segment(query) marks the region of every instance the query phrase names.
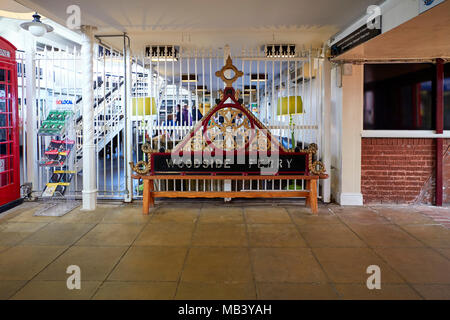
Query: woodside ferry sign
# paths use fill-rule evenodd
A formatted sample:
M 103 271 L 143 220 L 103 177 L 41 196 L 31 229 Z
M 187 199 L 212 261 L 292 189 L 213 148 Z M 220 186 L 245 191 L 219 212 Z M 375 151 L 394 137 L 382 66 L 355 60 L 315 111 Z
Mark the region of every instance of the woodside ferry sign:
M 240 155 L 217 157 L 213 156 L 203 157 L 201 153 L 190 153 L 183 156 L 174 156 L 170 153 L 152 153 L 152 174 L 171 173 L 189 173 L 193 174 L 197 173 L 250 174 L 260 174 L 264 172 L 275 174 L 295 174 L 307 174 L 308 170 L 307 162 L 309 154 L 305 153 L 288 153 L 265 155 L 261 155 L 257 153 L 248 153 Z

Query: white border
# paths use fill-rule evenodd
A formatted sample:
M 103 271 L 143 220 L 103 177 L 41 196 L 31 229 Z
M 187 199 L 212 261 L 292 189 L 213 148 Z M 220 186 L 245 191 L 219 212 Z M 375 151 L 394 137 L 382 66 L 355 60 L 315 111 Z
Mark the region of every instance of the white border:
M 365 130 L 361 132 L 361 137 L 366 138 L 450 138 L 450 131 L 446 130 L 443 134 L 436 134 L 434 130 Z

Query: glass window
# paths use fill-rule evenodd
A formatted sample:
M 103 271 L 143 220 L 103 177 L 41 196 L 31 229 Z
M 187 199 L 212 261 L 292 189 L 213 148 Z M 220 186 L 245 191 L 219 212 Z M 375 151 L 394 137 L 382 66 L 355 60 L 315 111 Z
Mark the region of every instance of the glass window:
M 434 65 L 430 64 L 365 64 L 364 87 L 364 130 L 433 130 L 435 122 L 433 108 L 433 80 L 435 73 Z

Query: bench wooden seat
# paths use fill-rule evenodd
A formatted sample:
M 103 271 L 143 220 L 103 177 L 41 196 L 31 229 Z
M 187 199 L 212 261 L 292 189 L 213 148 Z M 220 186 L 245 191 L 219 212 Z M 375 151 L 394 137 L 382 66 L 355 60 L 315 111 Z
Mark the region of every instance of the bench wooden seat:
M 317 181 L 320 179 L 326 179 L 328 175 L 277 175 L 273 176 L 253 175 L 167 175 L 133 175 L 133 179 L 142 179 L 144 184 L 143 195 L 143 214 L 148 216 L 150 206 L 154 207 L 154 199 L 162 197 L 169 198 L 262 198 L 306 198 L 306 205 L 311 208 L 312 213 L 317 214 L 318 210 L 317 191 Z M 265 190 L 258 191 L 254 190 L 250 191 L 155 191 L 154 184 L 154 180 L 232 180 L 249 181 L 272 180 L 306 180 L 306 190 L 297 190 L 293 191 L 285 190 L 280 191 L 274 190 L 265 191 Z

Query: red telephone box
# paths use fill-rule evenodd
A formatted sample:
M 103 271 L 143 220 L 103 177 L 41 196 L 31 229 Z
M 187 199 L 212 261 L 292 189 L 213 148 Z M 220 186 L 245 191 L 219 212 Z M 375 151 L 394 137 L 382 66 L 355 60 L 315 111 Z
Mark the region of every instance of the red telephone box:
M 19 131 L 17 75 L 16 52 L 16 48 L 4 38 L 0 37 L 0 209 L 20 199 L 20 184 Z

